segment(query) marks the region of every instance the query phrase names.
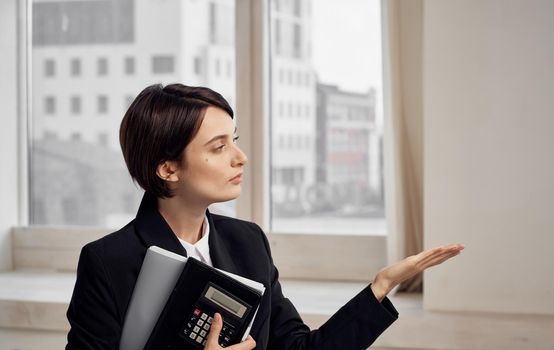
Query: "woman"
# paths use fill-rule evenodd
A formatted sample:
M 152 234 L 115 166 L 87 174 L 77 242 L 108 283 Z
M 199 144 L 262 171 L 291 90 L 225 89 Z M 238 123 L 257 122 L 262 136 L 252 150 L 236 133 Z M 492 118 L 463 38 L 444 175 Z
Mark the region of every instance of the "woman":
M 155 245 L 182 255 L 193 256 L 208 264 L 263 283 L 266 289 L 248 340 L 227 348 L 232 350 L 259 349 L 365 349 L 397 318 L 397 312 L 386 296 L 396 285 L 429 267 L 440 263 L 458 254 L 464 248 L 461 244 L 432 249 L 410 257 L 380 271 L 372 283 L 350 301 L 317 330 L 311 331 L 302 321 L 294 306 L 282 294 L 277 270 L 273 263 L 268 242 L 262 230 L 254 223 L 212 214 L 207 209 L 210 204 L 235 199 L 240 195 L 243 168 L 249 160 L 235 143 L 237 138 L 232 109 L 222 96 L 207 88 L 175 84 L 167 86 L 152 85 L 142 91 L 129 108 L 122 121 L 119 139 L 130 176 L 146 191 L 135 219 L 118 231 L 87 245 L 82 249 L 77 270 L 77 279 L 67 316 L 71 326 L 66 349 L 118 349 L 124 318 L 147 248 Z M 216 314 L 205 345 L 206 350 L 220 349 L 218 336 L 222 326 L 221 316 Z

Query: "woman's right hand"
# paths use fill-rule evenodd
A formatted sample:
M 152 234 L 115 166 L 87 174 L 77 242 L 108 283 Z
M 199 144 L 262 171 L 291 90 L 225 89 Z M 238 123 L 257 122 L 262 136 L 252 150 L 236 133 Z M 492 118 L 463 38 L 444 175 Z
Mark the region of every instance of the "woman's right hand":
M 218 342 L 221 329 L 222 329 L 223 321 L 221 316 L 219 313 L 215 313 L 213 320 L 211 324 L 210 330 L 204 350 L 216 350 L 223 349 Z M 229 350 L 250 350 L 255 348 L 256 343 L 252 337 L 249 334 L 246 340 L 238 344 L 225 348 Z

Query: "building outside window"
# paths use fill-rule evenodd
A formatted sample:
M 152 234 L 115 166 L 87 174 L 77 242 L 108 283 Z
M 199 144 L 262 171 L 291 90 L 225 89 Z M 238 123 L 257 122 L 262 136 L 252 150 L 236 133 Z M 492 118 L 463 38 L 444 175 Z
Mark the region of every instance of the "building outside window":
M 281 146 L 283 135 L 288 135 L 285 147 L 271 147 L 271 174 L 279 174 L 271 184 L 271 227 L 274 232 L 285 233 L 372 234 L 385 235 L 384 195 L 381 140 L 383 134 L 381 53 L 380 2 L 376 0 L 360 1 L 345 0 L 338 5 L 332 1 L 274 1 L 270 8 L 271 58 L 271 140 Z M 275 118 L 282 115 L 285 102 L 287 118 Z M 290 135 L 290 130 L 295 130 L 296 135 Z

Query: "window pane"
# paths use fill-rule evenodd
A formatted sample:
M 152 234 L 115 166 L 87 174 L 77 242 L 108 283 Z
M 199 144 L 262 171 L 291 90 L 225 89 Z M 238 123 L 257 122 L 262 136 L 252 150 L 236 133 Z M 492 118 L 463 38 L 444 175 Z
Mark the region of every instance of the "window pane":
M 48 1 L 33 1 L 33 79 L 31 88 L 33 99 L 31 163 L 31 223 L 43 225 L 89 225 L 115 228 L 124 225 L 134 217 L 143 193 L 131 180 L 125 165 L 119 145 L 119 127 L 123 116 L 134 97 L 149 84 L 182 82 L 194 86 L 207 86 L 219 92 L 232 103 L 235 95 L 234 0 L 205 1 L 185 0 L 152 1 L 148 0 L 84 0 L 76 1 L 52 0 Z M 212 211 L 235 216 L 234 201 L 211 206 Z M 220 61 L 220 75 L 207 74 L 207 67 L 214 67 L 216 60 Z M 213 12 L 213 24 L 209 19 Z
M 152 58 L 152 72 L 157 74 L 164 73 L 173 73 L 174 71 L 174 57 L 172 56 L 155 56 L 153 57 Z
M 81 100 L 79 96 L 72 96 L 71 99 L 71 113 L 75 115 L 80 114 L 81 112 Z
M 107 58 L 103 57 L 102 58 L 98 58 L 97 65 L 97 74 L 100 76 L 106 76 L 108 73 L 108 62 Z
M 70 62 L 70 72 L 71 76 L 80 76 L 81 74 L 81 60 L 78 58 L 72 58 Z
M 51 77 L 55 76 L 55 61 L 52 59 L 46 59 L 44 62 L 44 76 L 47 77 Z
M 125 74 L 130 75 L 134 74 L 135 72 L 135 61 L 134 57 L 126 57 L 125 60 Z
M 281 1 L 273 0 L 270 9 L 272 70 L 271 93 L 272 152 L 271 157 L 271 229 L 276 232 L 347 234 L 385 234 L 382 146 L 383 124 L 382 110 L 381 35 L 380 0 L 347 0 L 339 2 L 328 0 L 297 0 Z

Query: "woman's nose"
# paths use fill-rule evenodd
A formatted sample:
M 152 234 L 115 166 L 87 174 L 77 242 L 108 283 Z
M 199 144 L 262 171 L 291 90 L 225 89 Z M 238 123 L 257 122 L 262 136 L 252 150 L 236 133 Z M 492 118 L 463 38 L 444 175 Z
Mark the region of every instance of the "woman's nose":
M 244 152 L 237 146 L 235 146 L 236 153 L 234 158 L 233 159 L 233 166 L 245 165 L 248 161 L 248 159 Z

